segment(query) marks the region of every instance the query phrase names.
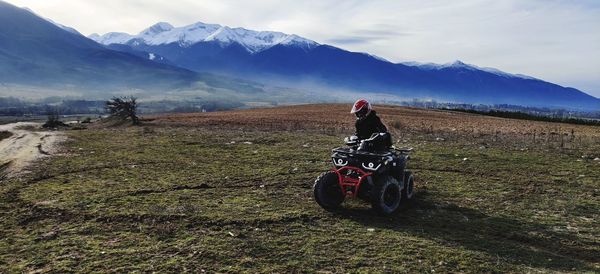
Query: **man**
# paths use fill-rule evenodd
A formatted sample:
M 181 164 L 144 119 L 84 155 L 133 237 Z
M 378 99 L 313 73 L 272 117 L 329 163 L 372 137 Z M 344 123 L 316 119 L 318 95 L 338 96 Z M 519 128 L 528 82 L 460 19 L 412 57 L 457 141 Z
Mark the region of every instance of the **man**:
M 355 114 L 357 118 L 355 125 L 356 130 L 355 135 L 359 140 L 370 139 L 374 134 L 378 134 L 378 135 L 373 142 L 373 146 L 369 150 L 388 150 L 392 145 L 391 135 L 388 131 L 386 126 L 382 123 L 380 118 L 376 114 L 371 105 L 366 99 L 360 99 L 354 103 L 351 113 Z M 404 172 L 406 161 L 406 157 L 400 157 L 396 159 L 394 176 L 399 180 L 403 180 Z
M 372 110 L 371 104 L 367 100 L 363 99 L 360 99 L 354 103 L 351 113 L 355 114 L 357 118 L 355 125 L 356 130 L 355 134 L 360 140 L 367 139 L 371 138 L 374 133 L 388 133 L 387 127 L 382 123 L 380 118 L 376 115 L 376 111 Z M 391 139 L 390 142 L 389 146 L 391 146 Z

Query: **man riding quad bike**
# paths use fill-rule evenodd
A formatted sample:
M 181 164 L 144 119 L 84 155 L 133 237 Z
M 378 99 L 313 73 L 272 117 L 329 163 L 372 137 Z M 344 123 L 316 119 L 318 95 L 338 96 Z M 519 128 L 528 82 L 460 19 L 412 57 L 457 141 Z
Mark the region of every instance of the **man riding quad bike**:
M 368 101 L 361 99 L 354 104 L 351 112 L 357 116 L 355 135 L 345 139 L 347 146 L 334 149 L 332 155 L 333 169 L 320 175 L 316 180 L 313 187 L 314 197 L 317 203 L 326 210 L 338 209 L 346 197 L 356 197 L 370 202 L 373 208 L 379 213 L 386 215 L 394 213 L 400 206 L 402 202 L 412 199 L 414 192 L 414 180 L 410 171 L 405 170 L 411 149 L 397 149 L 392 147 L 391 137 L 386 128 L 378 117 Z

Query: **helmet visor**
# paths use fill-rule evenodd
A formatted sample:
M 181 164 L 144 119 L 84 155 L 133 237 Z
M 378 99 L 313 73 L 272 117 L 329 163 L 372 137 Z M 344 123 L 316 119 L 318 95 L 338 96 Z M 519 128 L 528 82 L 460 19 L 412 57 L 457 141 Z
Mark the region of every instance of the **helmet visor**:
M 357 118 L 363 118 L 367 115 L 369 111 L 367 107 L 363 107 L 363 108 L 359 110 L 354 113 L 355 114 Z

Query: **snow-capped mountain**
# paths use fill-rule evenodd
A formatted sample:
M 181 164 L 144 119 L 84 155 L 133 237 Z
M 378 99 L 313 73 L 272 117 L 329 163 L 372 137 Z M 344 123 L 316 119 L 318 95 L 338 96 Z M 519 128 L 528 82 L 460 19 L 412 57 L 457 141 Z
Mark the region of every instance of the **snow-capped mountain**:
M 344 90 L 358 92 L 372 92 L 389 94 L 402 98 L 423 98 L 455 102 L 579 108 L 600 108 L 600 100 L 573 88 L 567 88 L 527 76 L 513 74 L 490 68 L 484 68 L 459 61 L 446 64 L 420 63 L 395 63 L 367 53 L 350 52 L 333 46 L 320 44 L 298 36 L 270 31 L 256 31 L 211 24 L 198 23 L 182 27 L 174 27 L 167 23 L 158 23 L 135 35 L 123 33 L 111 33 L 89 36 L 94 40 L 110 48 L 142 56 L 160 56 L 164 58 L 163 62 L 198 72 L 207 72 L 295 88 L 327 90 Z
M 502 71 L 495 68 L 485 67 L 481 67 L 474 65 L 465 63 L 459 60 L 457 60 L 451 63 L 440 64 L 432 63 L 423 63 L 412 61 L 406 62 L 402 62 L 401 64 L 409 66 L 417 67 L 421 69 L 428 70 L 456 69 L 464 69 L 476 71 L 478 70 L 488 72 L 500 76 L 509 78 L 513 77 L 526 79 L 537 80 L 536 78 L 530 76 L 519 74 L 513 74 Z
M 214 41 L 220 43 L 225 46 L 235 43 L 239 44 L 251 53 L 256 53 L 277 45 L 292 45 L 309 50 L 319 45 L 316 42 L 294 35 L 271 31 L 257 31 L 240 28 L 232 28 L 215 24 L 206 24 L 200 22 L 186 26 L 180 27 L 173 27 L 170 23 L 160 22 L 142 31 L 136 35 L 132 35 L 125 33 L 112 32 L 103 35 L 93 34 L 88 37 L 103 45 L 118 44 L 128 44 L 136 46 L 142 44 L 151 46 L 166 45 L 175 43 L 182 47 L 189 47 L 197 43 Z

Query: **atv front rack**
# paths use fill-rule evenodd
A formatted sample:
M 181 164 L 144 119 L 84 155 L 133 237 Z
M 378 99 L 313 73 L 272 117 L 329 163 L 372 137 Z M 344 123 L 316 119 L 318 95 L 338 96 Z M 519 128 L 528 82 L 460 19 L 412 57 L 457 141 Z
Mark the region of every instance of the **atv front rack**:
M 350 196 L 356 198 L 358 194 L 361 185 L 372 173 L 365 172 L 365 171 L 359 168 L 350 166 L 345 166 L 338 169 L 331 169 L 336 173 L 338 177 L 338 181 L 344 195 L 345 196 Z

